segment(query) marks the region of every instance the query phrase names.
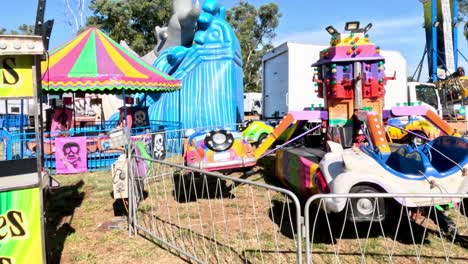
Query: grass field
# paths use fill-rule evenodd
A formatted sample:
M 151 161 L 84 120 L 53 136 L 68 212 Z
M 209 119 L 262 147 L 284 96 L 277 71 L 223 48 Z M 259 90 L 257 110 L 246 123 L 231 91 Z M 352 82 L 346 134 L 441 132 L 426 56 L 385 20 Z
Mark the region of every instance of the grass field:
M 49 259 L 49 263 L 185 263 L 182 259 L 162 249 L 140 236 L 129 238 L 127 229 L 109 229 L 108 225 L 126 226 L 126 220 L 122 222 L 111 222 L 117 218 L 114 216 L 111 179 L 110 172 L 98 172 L 73 175 L 58 175 L 57 179 L 61 182 L 61 187 L 52 191 L 47 198 L 46 208 L 48 215 L 47 220 L 47 238 Z
M 141 236 L 129 237 L 126 228 L 126 220 L 116 221 L 114 214 L 111 179 L 110 172 L 99 172 L 74 175 L 58 175 L 57 179 L 61 182 L 61 187 L 52 191 L 48 196 L 46 207 L 48 215 L 47 231 L 48 235 L 48 249 L 50 263 L 186 263 L 182 258 L 162 248 Z M 440 239 L 433 225 L 424 240 L 424 246 L 421 250 L 422 256 L 421 263 L 440 263 L 444 262 L 441 242 L 451 244 L 448 239 Z M 415 248 L 409 239 L 409 226 L 402 225 L 399 237 L 396 241 L 394 263 L 414 263 Z M 330 241 L 328 231 L 321 227 L 314 248 L 313 263 L 334 262 L 333 247 Z M 356 238 L 351 235 L 337 241 L 346 263 L 359 263 L 360 257 L 355 247 L 359 248 Z M 380 228 L 373 228 L 372 232 L 378 235 L 369 239 L 367 249 L 369 253 L 374 252 L 380 253 L 370 257 L 369 263 L 387 262 L 383 241 L 379 234 Z M 464 263 L 468 258 L 468 245 L 465 240 L 456 242 L 451 250 L 451 263 Z M 251 175 L 248 179 L 261 182 L 265 181 L 265 176 L 274 174 L 272 164 L 259 163 L 256 174 Z M 241 190 L 247 186 L 242 186 L 235 191 L 237 201 L 242 202 Z M 322 215 L 317 225 L 325 227 L 323 214 Z M 338 227 L 342 224 L 340 219 L 331 222 Z M 264 228 L 273 222 L 266 217 Z M 171 201 L 168 205 L 173 207 L 177 205 L 177 201 Z M 208 201 L 201 199 L 198 203 L 203 206 Z M 112 225 L 120 226 L 122 229 L 111 229 Z M 227 210 L 232 209 L 228 200 L 226 206 Z M 265 210 L 268 211 L 268 204 L 265 204 Z M 279 184 L 276 182 L 271 182 L 267 179 L 268 183 Z M 347 255 L 346 251 L 355 253 Z M 385 229 L 390 229 L 395 227 L 389 226 Z M 228 241 L 235 245 L 236 241 Z M 347 233 L 352 234 L 352 230 Z

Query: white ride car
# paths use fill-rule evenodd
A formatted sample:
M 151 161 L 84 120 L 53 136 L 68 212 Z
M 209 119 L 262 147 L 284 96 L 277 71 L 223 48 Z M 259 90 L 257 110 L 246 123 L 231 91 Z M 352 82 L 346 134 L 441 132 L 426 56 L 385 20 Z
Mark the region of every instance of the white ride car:
M 365 145 L 344 150 L 339 144 L 328 142 L 331 152 L 327 153 L 321 161 L 313 180 L 320 193 L 344 194 L 351 193 L 400 193 L 404 194 L 439 193 L 468 193 L 468 140 L 452 136 L 441 136 L 420 146 L 410 145 L 403 145 L 389 154 L 383 154 L 376 151 L 369 145 Z M 379 221 L 385 219 L 386 206 L 383 198 L 356 198 L 350 198 L 351 207 L 347 212 L 348 220 L 361 221 Z M 412 198 L 403 199 L 395 197 L 396 202 L 408 207 L 423 207 L 437 204 L 441 205 L 460 202 L 454 199 Z M 347 198 L 325 198 L 325 211 L 330 212 L 340 212 L 344 210 L 347 202 Z

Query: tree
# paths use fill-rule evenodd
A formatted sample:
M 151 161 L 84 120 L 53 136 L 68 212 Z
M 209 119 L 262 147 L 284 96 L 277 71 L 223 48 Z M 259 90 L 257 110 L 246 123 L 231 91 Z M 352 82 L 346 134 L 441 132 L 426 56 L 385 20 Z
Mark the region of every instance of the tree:
M 238 5 L 233 7 L 226 12 L 227 16 L 227 20 L 233 28 L 240 42 L 243 60 L 244 82 L 244 91 L 249 92 L 257 92 L 261 90 L 260 83 L 260 72 L 262 56 L 273 46 L 271 42 L 276 36 L 275 31 L 279 24 L 279 19 L 281 16 L 278 5 L 275 3 L 264 4 L 257 9 L 247 1 L 241 0 Z
M 18 30 L 10 30 L 8 33 L 7 29 L 3 28 L 0 28 L 0 35 L 4 34 L 19 35 L 19 34 L 24 35 L 33 35 L 34 33 L 34 25 L 20 24 L 22 25 L 18 26 Z
M 459 0 L 458 3 L 459 20 L 462 21 L 468 16 L 468 1 L 466 0 Z M 468 40 L 468 21 L 466 22 L 465 23 L 464 30 L 464 34 L 467 40 Z
M 116 41 L 125 40 L 134 51 L 141 55 L 143 55 L 153 49 L 156 43 L 156 38 L 154 30 L 155 26 L 160 26 L 167 25 L 171 15 L 172 9 L 172 0 L 91 0 L 89 8 L 95 15 L 87 17 L 87 26 L 96 26 L 107 33 L 110 37 Z

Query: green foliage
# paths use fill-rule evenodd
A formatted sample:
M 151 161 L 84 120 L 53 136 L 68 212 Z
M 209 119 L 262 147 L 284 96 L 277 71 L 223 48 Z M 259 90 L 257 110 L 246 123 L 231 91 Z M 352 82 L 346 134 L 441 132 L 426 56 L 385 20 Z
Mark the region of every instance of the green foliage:
M 244 92 L 259 92 L 261 89 L 260 80 L 261 82 L 260 72 L 262 56 L 273 46 L 271 42 L 276 36 L 275 31 L 279 24 L 279 19 L 281 16 L 277 3 L 268 3 L 261 6 L 257 9 L 247 1 L 241 0 L 238 5 L 232 7 L 227 13 L 227 20 L 233 28 L 239 40 L 242 49 L 244 78 Z
M 88 17 L 87 22 L 87 26 L 96 26 L 107 33 L 110 37 L 116 41 L 125 40 L 134 51 L 141 55 L 143 55 L 153 49 L 156 42 L 156 37 L 154 31 L 155 26 L 162 26 L 167 25 L 171 15 L 172 9 L 172 0 L 91 0 L 89 8 L 93 12 L 93 16 Z
M 18 30 L 10 30 L 8 33 L 7 29 L 3 28 L 0 28 L 0 35 L 4 34 L 19 35 L 33 35 L 34 33 L 34 25 L 20 24 L 22 25 L 18 26 Z
M 465 21 L 468 15 L 468 1 L 466 0 L 459 0 L 458 2 L 458 6 L 459 18 L 461 21 Z M 465 22 L 464 33 L 465 36 L 468 41 L 468 21 L 466 22 Z

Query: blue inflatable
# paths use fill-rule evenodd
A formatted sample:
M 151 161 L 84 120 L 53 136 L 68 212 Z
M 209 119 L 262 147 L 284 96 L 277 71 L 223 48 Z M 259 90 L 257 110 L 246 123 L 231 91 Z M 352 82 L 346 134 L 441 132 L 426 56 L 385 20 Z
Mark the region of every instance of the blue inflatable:
M 182 128 L 195 128 L 211 126 L 222 126 L 243 121 L 243 81 L 242 60 L 240 44 L 231 27 L 225 20 L 225 13 L 224 8 L 220 7 L 216 0 L 207 0 L 202 7 L 203 12 L 198 19 L 198 28 L 195 34 L 193 46 L 189 48 L 181 46 L 170 48 L 162 52 L 153 65 L 159 69 L 182 81 L 182 88 L 175 92 L 141 95 L 139 100 L 149 106 L 149 120 L 156 120 L 180 122 Z

